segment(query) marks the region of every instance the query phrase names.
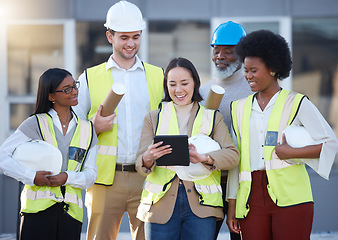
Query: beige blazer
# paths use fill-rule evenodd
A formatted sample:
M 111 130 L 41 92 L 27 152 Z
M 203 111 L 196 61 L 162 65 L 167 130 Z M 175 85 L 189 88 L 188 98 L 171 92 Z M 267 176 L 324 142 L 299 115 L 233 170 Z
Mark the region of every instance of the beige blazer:
M 220 144 L 221 148 L 222 149 L 208 153 L 213 160 L 214 158 L 214 166 L 208 166 L 210 171 L 219 170 L 226 170 L 231 169 L 238 165 L 239 159 L 239 152 L 232 139 L 220 113 L 216 111 L 214 130 L 211 137 Z M 137 216 L 140 220 L 147 222 L 159 223 L 164 224 L 170 219 L 176 202 L 179 179 L 177 178 L 173 181 L 169 190 L 161 200 L 152 206 L 147 206 L 142 203 L 140 204 Z M 148 113 L 145 118 L 136 159 L 136 168 L 139 173 L 144 176 L 151 174 L 155 166 L 155 163 L 151 169 L 143 168 L 142 157 L 153 140 L 158 120 L 158 114 L 159 110 L 155 110 Z M 202 218 L 213 216 L 219 219 L 225 218 L 221 208 L 205 206 L 199 204 L 198 195 L 194 188 L 194 183 L 190 181 L 183 181 L 191 209 L 194 213 L 196 215 Z M 189 138 L 191 135 L 193 124 L 198 108 L 198 103 L 194 103 L 192 108 L 187 127 Z

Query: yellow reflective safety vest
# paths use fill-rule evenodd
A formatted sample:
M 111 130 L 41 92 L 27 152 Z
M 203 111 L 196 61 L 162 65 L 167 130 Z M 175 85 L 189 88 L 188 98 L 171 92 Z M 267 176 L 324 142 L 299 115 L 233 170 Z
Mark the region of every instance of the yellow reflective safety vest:
M 147 177 L 144 184 L 142 193 L 141 202 L 149 204 L 154 204 L 160 200 L 164 196 L 171 186 L 172 182 L 176 177 L 176 172 L 163 167 L 155 166 L 154 171 L 150 174 Z M 223 207 L 222 196 L 222 192 L 220 182 L 221 171 L 214 171 L 208 177 L 197 181 L 193 181 L 195 189 L 199 196 L 199 201 L 201 205 L 217 207 Z M 176 113 L 173 102 L 166 103 L 162 103 L 160 107 L 158 122 L 155 135 L 180 135 L 179 130 Z M 205 107 L 199 105 L 199 108 L 193 124 L 192 135 L 203 134 L 210 136 L 214 128 L 214 120 L 216 111 L 204 108 Z
M 302 100 L 305 96 L 304 95 L 282 89 L 279 94 L 273 107 L 268 123 L 268 128 L 264 148 L 264 152 L 265 164 L 268 181 L 268 193 L 272 200 L 277 206 L 282 207 L 292 206 L 304 203 L 313 202 L 311 187 L 309 177 L 304 164 L 296 161 L 283 161 L 278 158 L 274 151 L 276 145 L 281 139 L 281 134 L 286 127 L 292 123 L 297 113 Z M 249 150 L 250 138 L 249 133 L 252 105 L 255 94 L 245 98 L 231 103 L 231 114 L 235 133 L 237 137 L 238 148 L 241 155 L 239 165 L 239 187 L 236 204 L 236 218 L 245 218 L 249 211 L 249 200 L 251 188 L 250 152 Z
M 64 202 L 69 205 L 67 213 L 76 220 L 82 222 L 83 216 L 83 202 L 81 194 L 81 189 L 73 187 L 69 185 L 65 185 L 65 195 L 63 196 L 60 187 L 36 186 L 25 185 L 24 189 L 21 195 L 21 213 L 36 213 L 47 209 L 56 203 Z M 89 149 L 91 144 L 94 131 L 92 123 L 78 118 L 78 123 L 69 147 L 69 157 L 67 169 L 69 171 L 81 171 Z M 47 114 L 37 114 L 36 116 L 43 140 L 57 147 L 58 147 L 55 135 L 52 118 Z
M 115 120 L 112 130 L 104 132 L 99 134 L 98 139 L 99 141 L 97 145 L 97 160 L 96 160 L 98 171 L 98 177 L 95 184 L 106 185 L 112 185 L 114 179 L 116 163 L 117 145 L 117 125 Z M 87 117 L 89 119 L 93 118 L 98 108 L 111 88 L 113 81 L 111 70 L 106 70 L 106 62 L 96 66 L 86 69 L 86 75 L 91 101 L 91 108 Z M 156 110 L 163 97 L 163 70 L 160 68 L 143 62 L 146 76 L 149 96 L 150 108 L 152 110 Z

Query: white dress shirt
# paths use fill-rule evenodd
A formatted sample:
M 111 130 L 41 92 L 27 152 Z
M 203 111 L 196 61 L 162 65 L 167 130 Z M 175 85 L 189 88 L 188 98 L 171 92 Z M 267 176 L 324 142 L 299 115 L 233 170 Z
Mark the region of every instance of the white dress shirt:
M 133 67 L 127 70 L 120 68 L 114 61 L 111 55 L 107 62 L 106 70 L 110 69 L 113 77 L 113 83 L 118 82 L 124 84 L 126 91 L 119 104 L 116 109 L 117 119 L 117 163 L 124 164 L 133 164 L 135 160 L 144 119 L 146 113 L 150 111 L 149 97 L 146 77 L 143 65 L 139 58 L 136 55 L 136 62 Z M 87 119 L 87 114 L 91 107 L 91 101 L 90 97 L 85 72 L 79 76 L 80 86 L 78 100 L 79 98 L 79 104 L 73 108 L 77 115 L 81 118 Z
M 34 180 L 36 173 L 35 171 L 25 168 L 12 158 L 13 153 L 17 146 L 21 144 L 36 139 L 32 139 L 24 134 L 23 132 L 18 129 L 11 135 L 7 138 L 0 148 L 0 172 L 2 172 L 6 175 L 24 183 L 29 185 L 34 186 Z M 66 171 L 68 177 L 65 185 L 70 185 L 74 187 L 84 189 L 88 188 L 93 185 L 96 179 L 98 174 L 96 164 L 96 146 L 93 146 L 88 152 L 88 153 L 82 172 Z M 52 118 L 54 124 L 62 133 L 61 123 L 55 109 L 50 109 L 49 114 Z M 73 117 L 68 126 L 67 132 L 74 127 L 77 123 L 77 118 L 73 113 Z M 39 126 L 36 124 L 37 128 Z
M 292 124 L 293 125 L 303 126 L 317 143 L 323 143 L 319 159 L 302 159 L 303 162 L 314 168 L 314 169 L 318 174 L 327 179 L 329 175 L 336 154 L 338 150 L 338 141 L 333 131 L 327 122 L 314 105 L 306 98 L 304 98 L 301 104 L 298 112 Z M 280 92 L 279 90 L 271 99 L 268 104 L 262 112 L 255 97 L 252 106 L 250 122 L 250 161 L 251 171 L 260 170 L 265 170 L 264 147 L 268 123 L 273 107 Z M 236 198 L 239 185 L 239 168 L 237 167 L 229 171 L 229 180 L 228 189 L 229 194 L 227 198 L 232 199 Z

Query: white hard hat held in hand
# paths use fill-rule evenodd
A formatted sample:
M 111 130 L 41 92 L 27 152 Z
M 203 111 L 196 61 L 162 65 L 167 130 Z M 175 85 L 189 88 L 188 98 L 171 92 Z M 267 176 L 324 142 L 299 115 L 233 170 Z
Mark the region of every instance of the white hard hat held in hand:
M 23 166 L 29 169 L 36 171 L 50 171 L 54 175 L 60 173 L 62 165 L 62 155 L 59 149 L 52 145 L 44 141 L 40 140 L 31 140 L 33 141 L 23 143 L 18 146 L 13 153 L 12 157 Z
M 190 163 L 190 165 L 188 166 L 174 166 L 174 168 L 177 174 L 180 179 L 189 181 L 200 180 L 205 178 L 209 176 L 212 172 L 208 169 L 201 163 Z M 202 134 L 198 134 L 193 136 L 188 139 L 189 143 L 191 143 L 195 145 L 196 149 L 199 154 L 203 154 L 220 149 L 220 145 L 214 140 L 206 135 Z
M 106 18 L 106 23 L 103 25 L 108 29 L 118 32 L 131 32 L 143 30 L 146 28 L 146 24 L 143 19 L 142 14 L 139 8 L 135 5 L 127 1 L 120 1 L 115 4 L 108 10 Z
M 305 146 L 317 144 L 315 140 L 311 137 L 307 130 L 302 126 L 291 125 L 287 127 L 286 127 L 282 133 L 283 134 L 285 134 L 286 140 L 289 145 L 295 148 L 303 147 Z

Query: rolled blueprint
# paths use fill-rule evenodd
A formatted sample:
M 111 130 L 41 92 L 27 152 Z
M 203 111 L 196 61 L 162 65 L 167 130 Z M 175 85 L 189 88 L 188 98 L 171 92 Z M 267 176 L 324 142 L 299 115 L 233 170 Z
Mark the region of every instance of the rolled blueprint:
M 212 85 L 210 89 L 210 91 L 205 103 L 205 107 L 210 109 L 217 110 L 218 110 L 219 107 L 222 99 L 225 92 L 225 90 L 220 86 L 216 85 Z
M 114 83 L 106 96 L 102 103 L 102 110 L 101 115 L 103 116 L 107 116 L 113 114 L 117 106 L 125 93 L 125 87 L 123 84 L 119 83 Z

